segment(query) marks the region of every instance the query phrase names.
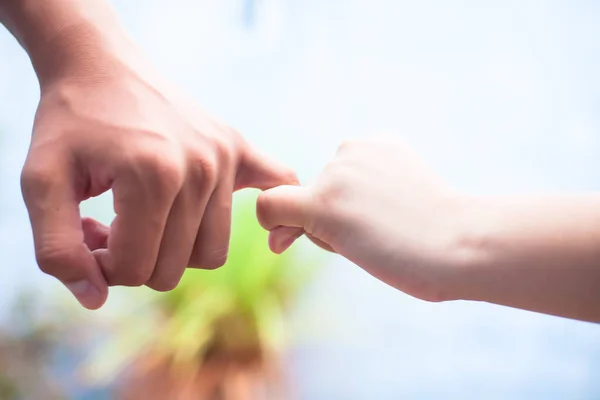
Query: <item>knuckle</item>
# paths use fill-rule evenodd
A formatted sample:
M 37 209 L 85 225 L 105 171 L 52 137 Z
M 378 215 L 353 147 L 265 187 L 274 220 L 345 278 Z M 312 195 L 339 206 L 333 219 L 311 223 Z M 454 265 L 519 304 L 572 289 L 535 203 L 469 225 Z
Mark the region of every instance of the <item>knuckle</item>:
M 238 130 L 231 126 L 225 123 L 217 122 L 216 125 L 216 131 L 220 132 L 219 137 L 228 139 L 228 143 L 232 145 L 236 144 L 241 144 L 245 143 L 244 137 Z
M 52 251 L 42 250 L 36 254 L 36 260 L 39 267 L 42 272 L 46 274 L 53 275 L 57 270 L 57 266 L 61 259 L 60 253 Z
M 140 151 L 135 157 L 134 162 L 139 170 L 162 189 L 168 189 L 170 188 L 177 189 L 182 186 L 185 179 L 185 172 L 179 157 L 175 151 Z
M 227 133 L 227 135 L 235 139 L 236 140 L 243 140 L 243 137 L 238 130 L 233 127 L 229 125 L 224 125 L 223 127 L 222 125 L 222 130 Z
M 78 252 L 72 247 L 46 246 L 48 247 L 39 248 L 36 252 L 36 260 L 39 267 L 42 272 L 49 275 L 56 276 L 62 271 L 65 273 L 69 273 L 69 267 L 77 264 Z
M 235 162 L 235 153 L 233 145 L 231 141 L 224 137 L 220 137 L 214 140 L 214 151 L 217 159 L 221 161 L 225 165 L 230 165 Z
M 214 156 L 210 156 L 203 154 L 195 157 L 193 172 L 194 177 L 197 182 L 201 182 L 201 186 L 204 188 L 209 187 L 214 187 L 218 180 L 218 175 L 219 171 L 218 164 Z
M 51 188 L 54 183 L 55 175 L 49 170 L 40 166 L 26 165 L 21 172 L 20 180 L 21 188 L 23 196 L 26 202 L 30 199 L 46 192 Z

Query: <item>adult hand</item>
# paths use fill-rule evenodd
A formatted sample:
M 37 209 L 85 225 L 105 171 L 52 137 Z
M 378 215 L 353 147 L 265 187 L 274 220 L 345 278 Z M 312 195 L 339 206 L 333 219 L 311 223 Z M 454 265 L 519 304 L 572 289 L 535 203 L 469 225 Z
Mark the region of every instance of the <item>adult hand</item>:
M 212 118 L 148 67 L 142 57 L 95 49 L 88 54 L 80 54 L 75 65 L 59 69 L 60 73 L 42 80 L 42 93 L 29 153 L 22 174 L 22 190 L 32 224 L 37 259 L 41 269 L 64 283 L 85 307 L 95 310 L 105 302 L 109 285 L 146 286 L 162 291 L 174 289 L 187 266 L 211 269 L 223 265 L 227 258 L 230 229 L 232 192 L 247 187 L 264 189 L 282 184 L 294 184 L 298 181 L 291 170 L 265 158 L 246 142 L 236 131 Z M 111 189 L 113 193 L 116 218 L 109 228 L 92 219 L 80 219 L 79 203 Z

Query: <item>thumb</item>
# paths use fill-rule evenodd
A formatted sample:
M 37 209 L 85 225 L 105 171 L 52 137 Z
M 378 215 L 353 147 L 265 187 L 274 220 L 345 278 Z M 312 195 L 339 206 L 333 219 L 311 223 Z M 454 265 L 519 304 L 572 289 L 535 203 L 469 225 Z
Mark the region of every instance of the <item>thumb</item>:
M 280 253 L 286 250 L 298 238 L 305 232 L 306 228 L 311 226 L 310 207 L 310 199 L 308 189 L 296 186 L 284 185 L 267 190 L 259 195 L 257 202 L 257 217 L 259 222 L 263 228 L 271 232 L 269 239 L 269 245 L 272 251 L 276 253 Z
M 36 258 L 42 271 L 59 279 L 73 294 L 82 305 L 89 309 L 96 309 L 102 306 L 108 296 L 108 287 L 100 269 L 90 249 L 86 246 L 79 209 L 79 199 L 73 185 L 72 171 L 65 165 L 54 168 L 58 164 L 52 164 L 45 153 L 43 157 L 37 157 L 38 162 L 34 166 L 31 161 L 24 167 L 21 178 L 22 194 L 28 210 L 33 232 L 35 246 Z

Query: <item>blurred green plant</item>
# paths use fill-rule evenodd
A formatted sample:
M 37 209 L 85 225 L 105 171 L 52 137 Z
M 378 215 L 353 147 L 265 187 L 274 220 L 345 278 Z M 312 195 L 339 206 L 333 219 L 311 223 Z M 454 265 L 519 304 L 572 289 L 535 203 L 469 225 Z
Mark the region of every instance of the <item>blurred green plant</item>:
M 165 373 L 180 382 L 185 376 L 188 380 L 202 380 L 207 368 L 214 364 L 263 365 L 275 359 L 285 348 L 287 342 L 286 315 L 299 293 L 309 282 L 321 260 L 320 253 L 308 253 L 297 245 L 282 255 L 274 255 L 267 246 L 268 233 L 262 229 L 256 220 L 255 209 L 256 191 L 245 191 L 234 196 L 232 232 L 229 256 L 226 265 L 216 271 L 188 270 L 177 288 L 169 293 L 158 293 L 147 290 L 136 291 L 135 301 L 140 306 L 123 316 L 108 345 L 99 347 L 86 366 L 86 375 L 97 381 L 104 382 L 116 379 L 125 368 L 136 370 L 147 381 L 135 384 L 148 386 L 152 371 L 160 370 L 163 381 Z M 157 399 L 161 396 L 159 389 L 153 389 Z M 194 393 L 190 398 L 203 398 Z M 177 385 L 172 382 L 165 385 Z

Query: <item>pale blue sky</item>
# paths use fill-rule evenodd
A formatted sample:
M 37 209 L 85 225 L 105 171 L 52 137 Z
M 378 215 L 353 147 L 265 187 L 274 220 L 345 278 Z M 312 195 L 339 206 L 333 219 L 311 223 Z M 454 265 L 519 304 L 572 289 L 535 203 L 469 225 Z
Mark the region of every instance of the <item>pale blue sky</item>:
M 600 152 L 600 3 L 589 1 L 515 1 L 257 0 L 254 26 L 244 26 L 243 0 L 171 0 L 114 0 L 125 24 L 162 71 L 188 89 L 204 106 L 242 131 L 250 141 L 296 168 L 305 181 L 314 178 L 342 139 L 381 130 L 397 132 L 416 146 L 449 180 L 468 191 L 510 193 L 532 190 L 594 190 L 600 186 L 598 159 Z M 342 260 L 335 260 L 297 315 L 304 326 L 326 326 L 326 336 L 309 342 L 293 358 L 293 370 L 305 399 L 396 399 L 404 395 L 414 398 L 587 399 L 600 397 L 600 340 L 600 327 L 481 304 L 425 304 L 393 291 Z M 18 174 L 25 152 L 38 90 L 26 58 L 8 34 L 0 32 L 0 182 L 0 238 L 2 303 L 17 283 L 37 281 L 56 288 L 50 279 L 42 278 L 34 266 L 26 214 L 19 195 Z M 107 213 L 107 198 L 94 204 L 95 213 Z

